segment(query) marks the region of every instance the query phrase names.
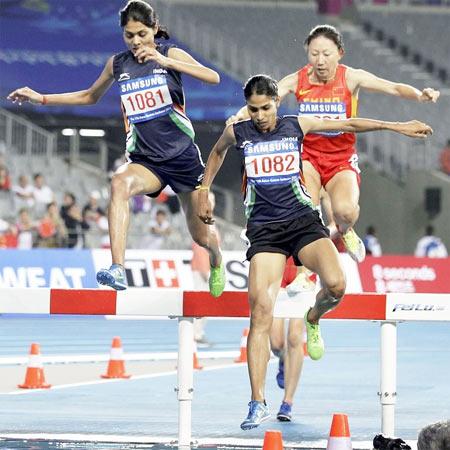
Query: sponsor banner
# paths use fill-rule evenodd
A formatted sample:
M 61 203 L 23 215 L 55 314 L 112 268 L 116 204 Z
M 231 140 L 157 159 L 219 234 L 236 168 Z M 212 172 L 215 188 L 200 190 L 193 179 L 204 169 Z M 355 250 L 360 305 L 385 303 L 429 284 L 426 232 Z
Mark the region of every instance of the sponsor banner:
M 387 294 L 386 311 L 386 320 L 431 321 L 450 321 L 450 295 L 436 294 L 393 294 Z
M 111 255 L 109 250 L 94 250 L 35 249 L 31 250 L 0 250 L 0 287 L 38 287 L 65 288 L 96 288 L 111 289 L 104 286 L 99 286 L 96 281 L 95 274 L 99 269 L 109 267 L 111 263 Z M 195 290 L 190 264 L 193 253 L 189 250 L 178 251 L 174 250 L 127 250 L 125 262 L 126 275 L 130 288 L 161 288 Z M 245 251 L 225 251 L 223 254 L 226 272 L 226 290 L 247 290 L 249 263 L 245 260 Z M 346 275 L 348 293 L 362 293 L 362 288 L 357 265 L 347 254 L 341 254 L 341 259 Z M 320 290 L 320 283 L 317 283 L 316 291 Z
M 95 271 L 90 250 L 41 249 L 31 250 L 13 250 L 1 249 L 0 254 L 0 287 L 29 287 L 33 288 L 44 287 L 63 288 L 61 289 L 72 288 L 97 287 L 95 276 Z
M 391 292 L 404 293 L 450 293 L 450 258 L 418 258 L 411 256 L 383 256 L 381 257 L 367 257 L 364 262 L 359 265 L 359 269 L 362 286 L 364 292 L 368 292 L 387 293 Z

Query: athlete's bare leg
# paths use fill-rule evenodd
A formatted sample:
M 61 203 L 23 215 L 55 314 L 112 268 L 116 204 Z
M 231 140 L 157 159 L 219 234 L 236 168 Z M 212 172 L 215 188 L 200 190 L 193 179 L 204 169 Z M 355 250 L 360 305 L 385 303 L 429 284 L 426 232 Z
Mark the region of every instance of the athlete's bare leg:
M 261 402 L 265 400 L 265 382 L 268 362 L 270 357 L 270 341 L 269 337 L 272 324 L 274 304 L 279 290 L 285 266 L 286 259 L 284 255 L 275 253 L 259 253 L 252 257 L 250 264 L 249 285 L 249 299 L 251 312 L 250 323 L 250 329 L 247 346 L 248 350 L 248 366 L 252 395 L 251 399 Z
M 273 321 L 270 333 L 270 345 L 271 349 L 275 356 L 279 358 L 284 359 L 285 347 L 285 339 L 286 341 L 285 332 L 285 320 L 281 318 L 274 318 Z
M 118 168 L 112 178 L 111 185 L 111 196 L 108 211 L 108 220 L 112 259 L 112 264 L 124 264 L 124 260 L 129 222 L 129 199 L 135 195 L 156 192 L 161 188 L 161 182 L 152 172 L 141 165 L 132 163 L 125 164 Z
M 322 288 L 317 294 L 315 304 L 310 310 L 308 316 L 308 322 L 313 323 L 317 323 L 321 317 L 328 311 L 336 307 L 344 295 L 346 284 L 345 276 L 339 259 L 339 255 L 331 240 L 327 238 L 322 238 L 307 245 L 300 250 L 298 257 L 306 267 L 315 272 L 320 277 Z
M 359 206 L 359 187 L 356 173 L 350 170 L 346 170 L 337 173 L 326 185 L 325 188 L 328 193 L 329 194 L 334 218 L 340 232 L 343 234 L 351 227 L 355 224 L 359 216 L 360 207 Z
M 193 192 L 177 194 L 178 195 L 186 217 L 186 220 L 189 231 L 193 239 L 196 243 L 204 248 L 209 252 L 210 264 L 213 267 L 217 267 L 221 264 L 222 260 L 218 239 L 216 234 L 211 227 L 200 220 L 196 213 L 197 209 L 198 195 L 198 191 L 191 191 Z
M 322 187 L 322 184 L 320 175 L 314 167 L 309 161 L 303 161 L 303 174 L 307 190 L 311 197 L 313 205 L 317 206 L 320 204 L 320 191 Z
M 289 321 L 287 339 L 287 349 L 285 357 L 285 367 L 284 371 L 285 381 L 285 391 L 283 401 L 292 404 L 299 380 L 303 365 L 304 358 L 303 347 L 303 319 L 290 319 Z

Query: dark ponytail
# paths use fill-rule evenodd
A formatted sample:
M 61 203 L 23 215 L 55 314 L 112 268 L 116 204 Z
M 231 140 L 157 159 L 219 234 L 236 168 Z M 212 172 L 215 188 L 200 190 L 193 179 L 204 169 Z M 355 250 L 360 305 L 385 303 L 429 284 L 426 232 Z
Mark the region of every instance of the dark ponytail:
M 137 21 L 142 23 L 149 28 L 153 28 L 158 27 L 158 31 L 155 35 L 155 38 L 169 39 L 170 37 L 165 26 L 159 25 L 159 19 L 151 5 L 142 0 L 129 0 L 125 7 L 119 11 L 120 21 L 120 25 L 122 28 L 131 20 Z

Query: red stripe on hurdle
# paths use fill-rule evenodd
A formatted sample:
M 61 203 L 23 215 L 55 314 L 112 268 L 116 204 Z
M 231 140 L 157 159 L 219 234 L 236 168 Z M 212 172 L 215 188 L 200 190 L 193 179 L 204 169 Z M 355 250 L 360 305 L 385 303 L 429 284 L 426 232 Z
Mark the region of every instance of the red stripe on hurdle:
M 218 299 L 205 292 L 185 291 L 183 297 L 183 316 L 188 317 L 199 317 L 203 316 L 214 317 L 249 317 L 250 311 L 248 300 L 248 293 L 237 291 L 233 292 L 227 291 L 222 294 Z
M 354 319 L 377 320 L 386 320 L 386 294 L 364 294 L 346 294 L 340 304 L 335 309 L 324 315 L 324 318 L 331 319 Z
M 94 315 L 116 315 L 116 291 L 95 289 L 82 289 L 78 290 L 66 289 L 51 289 L 50 298 L 50 314 L 71 314 Z

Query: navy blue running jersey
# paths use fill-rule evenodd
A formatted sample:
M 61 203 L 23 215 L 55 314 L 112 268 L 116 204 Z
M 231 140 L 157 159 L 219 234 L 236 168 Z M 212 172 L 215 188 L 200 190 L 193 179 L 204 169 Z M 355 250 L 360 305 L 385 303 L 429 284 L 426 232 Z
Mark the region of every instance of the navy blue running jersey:
M 303 135 L 297 116 L 285 116 L 277 119 L 276 128 L 270 132 L 262 133 L 255 126 L 251 120 L 240 121 L 234 124 L 234 131 L 237 143 L 236 148 L 241 151 L 245 171 L 244 176 L 245 198 L 244 203 L 246 216 L 249 223 L 257 224 L 289 220 L 294 219 L 312 211 L 314 207 L 303 183 L 301 173 L 302 168 L 301 157 L 301 150 Z
M 118 82 L 127 135 L 127 151 L 148 157 L 155 161 L 164 161 L 174 158 L 192 145 L 194 137 L 194 131 L 191 123 L 184 112 L 184 94 L 182 84 L 181 74 L 177 71 L 164 68 L 155 62 L 138 63 L 131 51 L 126 51 L 114 56 L 113 67 L 114 78 Z M 172 44 L 158 44 L 156 50 L 166 57 L 168 51 Z

